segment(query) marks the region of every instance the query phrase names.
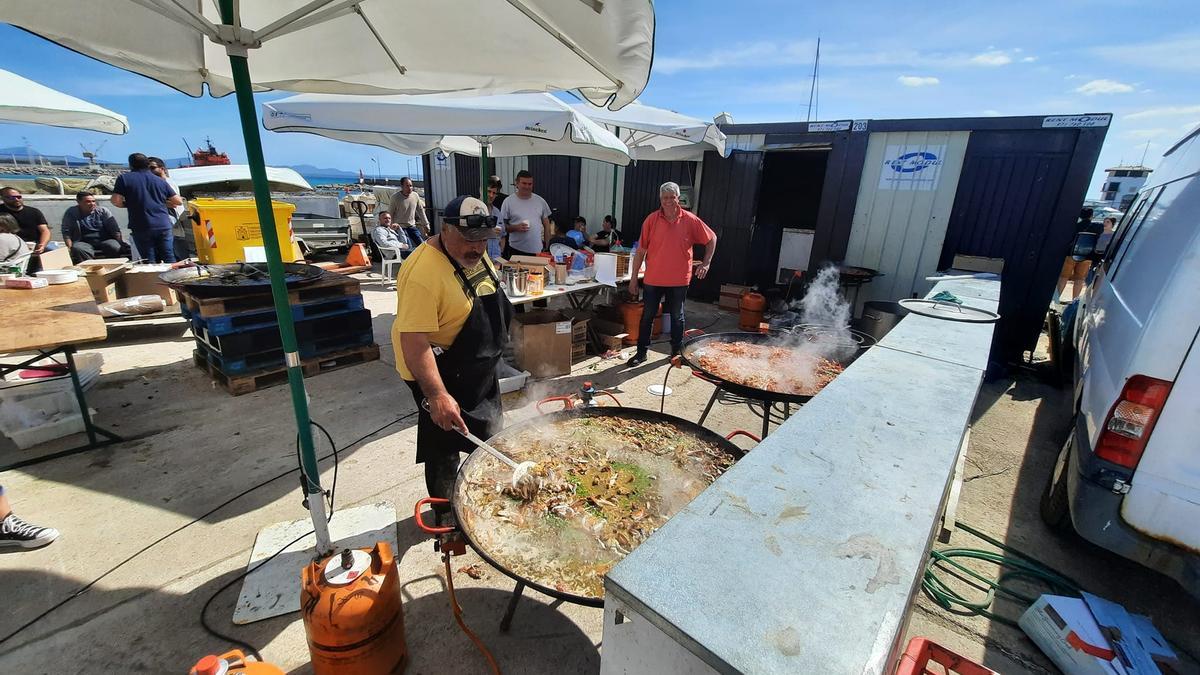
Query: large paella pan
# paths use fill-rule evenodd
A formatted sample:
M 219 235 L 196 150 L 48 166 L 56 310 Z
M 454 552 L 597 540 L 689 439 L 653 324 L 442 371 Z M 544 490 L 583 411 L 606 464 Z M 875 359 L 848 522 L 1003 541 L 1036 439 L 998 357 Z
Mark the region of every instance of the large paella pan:
M 515 580 L 550 596 L 583 605 L 603 606 L 603 575 L 729 468 L 744 453 L 735 444 L 694 423 L 673 416 L 642 409 L 597 407 L 551 413 L 510 426 L 488 441 L 518 461 L 538 461 L 542 486 L 531 501 L 511 493 L 510 470 L 481 449 L 472 453 L 460 467 L 452 500 L 458 528 L 471 547 L 488 563 Z

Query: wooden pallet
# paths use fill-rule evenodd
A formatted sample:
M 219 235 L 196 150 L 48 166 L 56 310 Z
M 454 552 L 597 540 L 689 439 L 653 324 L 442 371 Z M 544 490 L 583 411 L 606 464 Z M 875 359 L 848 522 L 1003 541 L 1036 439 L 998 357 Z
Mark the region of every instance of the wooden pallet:
M 193 362 L 196 367 L 206 372 L 232 395 L 238 396 L 288 382 L 287 369 L 272 370 L 231 376 L 221 372 L 200 350 L 193 350 Z M 301 365 L 304 376 L 308 378 L 327 372 L 380 359 L 379 345 L 372 344 L 303 360 Z
M 193 316 L 205 318 L 273 309 L 272 295 L 268 292 L 209 298 L 198 298 L 180 291 L 179 298 Z M 360 283 L 357 279 L 333 273 L 326 273 L 320 280 L 288 290 L 289 304 L 295 305 L 342 297 L 360 295 Z

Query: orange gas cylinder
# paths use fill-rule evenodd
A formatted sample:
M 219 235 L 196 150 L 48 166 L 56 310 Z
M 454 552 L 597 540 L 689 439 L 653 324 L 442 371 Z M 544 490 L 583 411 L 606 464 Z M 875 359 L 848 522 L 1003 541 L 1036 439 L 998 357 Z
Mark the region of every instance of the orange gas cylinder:
M 766 300 L 764 296 L 756 292 L 747 292 L 742 295 L 739 301 L 740 314 L 739 319 L 739 328 L 744 331 L 758 331 L 766 305 Z
M 239 650 L 233 650 L 220 655 L 208 655 L 200 659 L 189 672 L 189 675 L 284 675 L 284 671 L 271 664 L 257 661 L 247 661 L 244 653 Z
M 362 675 L 404 672 L 407 660 L 400 589 L 392 550 L 387 542 L 378 542 L 373 549 L 347 549 L 328 558 L 311 564 L 302 572 L 301 606 L 314 675 L 345 674 Z

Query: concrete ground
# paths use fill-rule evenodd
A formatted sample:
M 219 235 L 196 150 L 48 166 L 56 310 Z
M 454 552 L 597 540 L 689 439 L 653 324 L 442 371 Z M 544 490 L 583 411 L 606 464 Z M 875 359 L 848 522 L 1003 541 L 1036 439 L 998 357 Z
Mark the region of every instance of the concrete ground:
M 0 475 L 20 515 L 63 531 L 60 540 L 45 549 L 0 555 L 0 582 L 6 610 L 0 617 L 0 640 L 107 572 L 101 582 L 0 644 L 0 672 L 182 672 L 201 656 L 231 647 L 202 630 L 197 616 L 207 600 L 244 570 L 257 532 L 269 524 L 303 518 L 295 472 L 294 428 L 287 387 L 276 387 L 234 398 L 191 366 L 191 339 L 181 324 L 150 329 L 115 328 L 99 351 L 105 358 L 103 376 L 88 396 L 99 423 L 125 435 L 129 442 Z M 411 517 L 412 506 L 425 492 L 422 472 L 415 462 L 414 401 L 394 371 L 389 332 L 395 301 L 393 292 L 364 277 L 365 304 L 372 310 L 383 360 L 320 375 L 307 381 L 313 419 L 325 425 L 340 446 L 399 418 L 403 420 L 342 453 L 337 493 L 338 509 L 385 500 L 394 504 L 411 673 L 486 672 L 484 661 L 454 623 L 447 601 L 441 560 Z M 1036 497 L 1068 420 L 1060 392 L 1022 374 L 987 385 L 980 397 L 959 518 L 1057 566 L 1094 591 L 1152 615 L 1165 634 L 1194 653 L 1200 652 L 1197 605 L 1167 579 L 1084 545 L 1052 536 L 1036 517 Z M 481 560 L 470 553 L 453 561 L 455 586 L 467 620 L 507 672 L 597 672 L 601 637 L 601 610 L 557 603 L 530 591 L 520 601 L 511 631 L 501 635 L 497 626 L 512 591 L 512 581 L 488 566 L 478 581 L 456 571 Z M 913 613 L 910 629 L 1005 672 L 1054 670 L 1019 632 L 981 618 L 952 616 L 921 598 Z M 631 370 L 620 359 L 588 358 L 569 375 L 531 384 L 525 392 L 505 398 L 509 422 L 536 414 L 531 403 L 544 396 L 571 392 L 585 379 L 612 390 L 626 405 L 653 408 L 660 402 L 645 387 L 663 381 L 666 344 L 658 344 L 659 357 Z M 296 613 L 240 627 L 229 623 L 239 584 L 219 594 L 206 616 L 217 629 L 260 647 L 265 658 L 290 673 L 310 673 L 302 623 Z M 713 389 L 677 369 L 668 374 L 674 393 L 665 400 L 666 412 L 695 420 Z M 705 425 L 723 434 L 741 427 L 757 433 L 762 420 L 743 404 L 718 404 Z M 690 326 L 732 330 L 736 318 L 709 305 L 689 305 Z M 0 458 L 35 456 L 78 443 L 76 436 L 20 453 L 0 439 Z M 213 507 L 264 481 L 264 485 L 211 514 Z M 978 545 L 958 532 L 954 545 Z M 325 463 L 322 480 L 328 486 L 333 467 Z

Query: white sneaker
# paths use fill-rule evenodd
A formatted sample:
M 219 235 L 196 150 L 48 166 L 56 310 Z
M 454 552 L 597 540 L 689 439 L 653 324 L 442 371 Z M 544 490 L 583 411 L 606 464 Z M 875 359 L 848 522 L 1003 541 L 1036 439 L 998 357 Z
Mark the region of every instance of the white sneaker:
M 53 528 L 37 526 L 26 522 L 11 513 L 0 522 L 0 548 L 12 547 L 29 548 L 38 548 L 49 544 L 56 540 L 60 533 Z

